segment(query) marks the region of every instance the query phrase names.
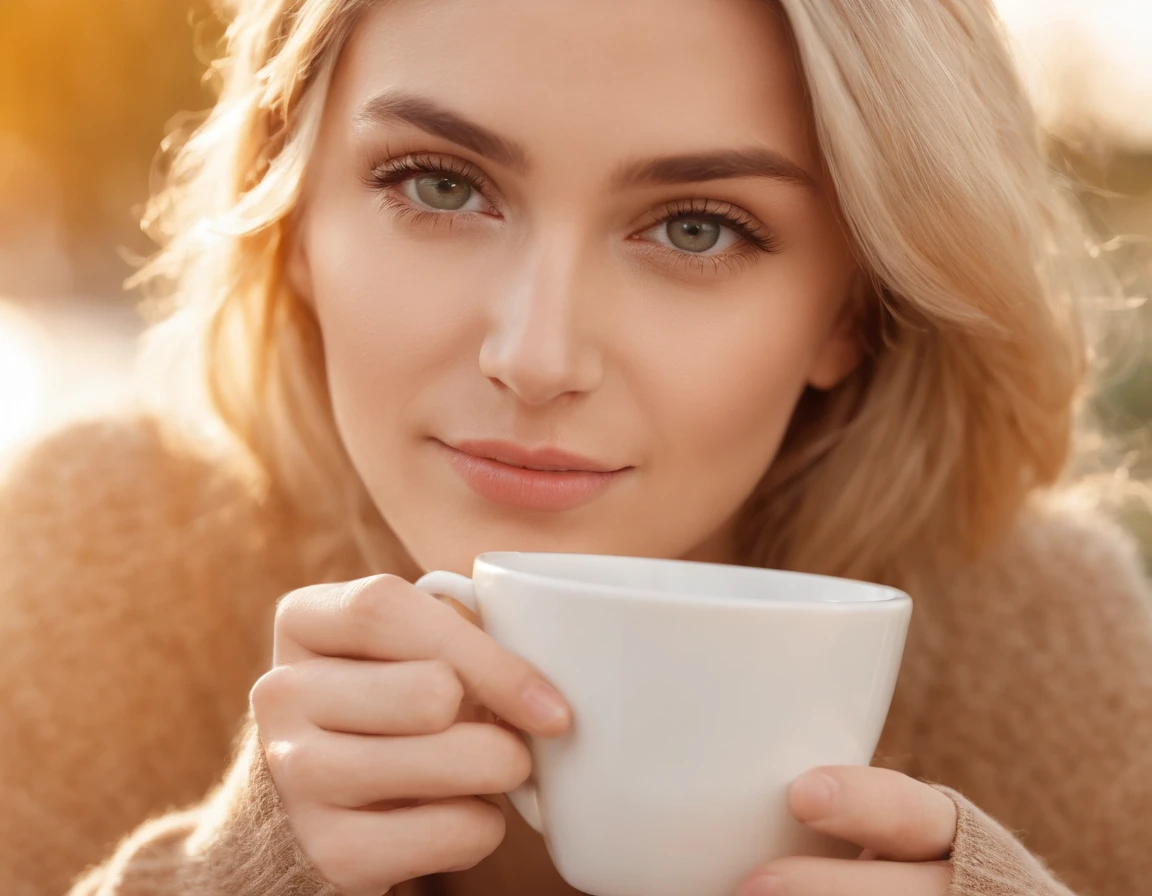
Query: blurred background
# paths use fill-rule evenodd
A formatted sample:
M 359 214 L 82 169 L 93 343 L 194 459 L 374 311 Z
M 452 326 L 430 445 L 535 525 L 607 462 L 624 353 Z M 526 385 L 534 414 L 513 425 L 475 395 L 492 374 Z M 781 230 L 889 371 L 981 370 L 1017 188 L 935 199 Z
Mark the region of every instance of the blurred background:
M 136 340 L 144 324 L 122 282 L 153 249 L 136 224 L 149 189 L 149 173 L 161 139 L 190 113 L 204 109 L 211 98 L 201 79 L 224 28 L 205 0 L 0 0 L 0 456 L 38 429 L 72 414 L 100 410 L 126 391 Z M 1152 239 L 1152 0 L 997 0 L 1023 72 L 1050 136 L 1053 163 L 1085 185 L 1080 198 L 1101 237 L 1125 236 L 1116 255 L 1140 258 L 1141 240 Z M 1096 407 L 1108 429 L 1126 449 L 1108 459 L 1137 480 L 1152 481 L 1152 451 L 1143 449 L 1152 416 L 1152 362 L 1143 350 L 1117 364 Z M 1152 552 L 1152 518 L 1134 512 L 1128 519 Z M 1132 265 L 1136 295 L 1152 270 Z M 1152 323 L 1152 309 L 1144 307 L 1133 318 Z

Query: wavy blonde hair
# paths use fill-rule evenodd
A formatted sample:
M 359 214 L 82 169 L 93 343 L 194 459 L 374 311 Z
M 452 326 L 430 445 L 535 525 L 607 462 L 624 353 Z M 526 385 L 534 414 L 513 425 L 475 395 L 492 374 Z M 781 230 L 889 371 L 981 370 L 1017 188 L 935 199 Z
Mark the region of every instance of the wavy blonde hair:
M 1087 245 L 1070 202 L 1045 163 L 1038 127 L 1011 60 L 1000 24 L 985 0 L 778 0 L 805 77 L 822 152 L 866 281 L 868 359 L 849 380 L 830 393 L 805 394 L 779 454 L 744 508 L 741 535 L 745 563 L 904 583 L 925 560 L 935 568 L 974 556 L 1017 517 L 1030 494 L 1057 481 L 1070 458 L 1075 403 L 1085 378 L 1086 354 L 1074 312 L 1077 296 L 1095 291 L 1085 261 Z M 268 495 L 303 524 L 318 562 L 354 552 L 364 568 L 378 568 L 394 542 L 343 449 L 330 408 L 317 320 L 286 284 L 282 260 L 336 59 L 367 0 L 238 0 L 220 59 L 212 67 L 220 98 L 202 125 L 174 149 L 165 187 L 149 207 L 146 224 L 164 246 L 140 278 L 176 307 L 155 338 L 192 348 L 210 409 L 255 461 Z

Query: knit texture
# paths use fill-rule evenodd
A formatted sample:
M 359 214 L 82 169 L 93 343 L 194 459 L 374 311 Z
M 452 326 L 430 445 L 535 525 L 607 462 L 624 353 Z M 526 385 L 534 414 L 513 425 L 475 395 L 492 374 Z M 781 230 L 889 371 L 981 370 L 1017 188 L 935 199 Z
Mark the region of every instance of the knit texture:
M 237 757 L 223 783 L 198 807 L 182 812 L 175 812 L 143 824 L 123 842 L 112 861 L 86 876 L 72 889 L 73 896 L 161 896 L 165 894 L 228 894 L 238 896 L 338 896 L 337 891 L 318 874 L 296 843 L 266 762 L 254 724 L 246 723 Z
M 298 847 L 248 714 L 247 692 L 270 663 L 275 600 L 293 588 L 332 578 L 307 568 L 295 528 L 263 505 L 233 466 L 203 452 L 149 416 L 126 416 L 73 425 L 40 442 L 9 467 L 0 483 L 0 893 L 10 896 L 171 896 L 337 896 Z M 937 785 L 957 802 L 960 821 L 953 849 L 951 896 L 1124 896 L 1146 891 L 1152 870 L 1152 622 L 1135 547 L 1119 529 L 1084 512 L 1071 512 L 1048 501 L 1027 511 L 1014 532 L 972 568 L 915 589 L 913 621 L 895 697 L 875 761 Z M 510 818 L 509 839 L 480 867 L 398 889 L 462 893 L 566 892 L 536 839 Z M 350 559 L 341 577 L 365 575 Z
M 1054 878 L 1041 860 L 1028 852 L 1012 834 L 951 788 L 938 787 L 954 800 L 958 813 L 957 831 L 951 851 L 959 858 L 954 864 L 949 896 L 1074 896 L 1071 892 Z

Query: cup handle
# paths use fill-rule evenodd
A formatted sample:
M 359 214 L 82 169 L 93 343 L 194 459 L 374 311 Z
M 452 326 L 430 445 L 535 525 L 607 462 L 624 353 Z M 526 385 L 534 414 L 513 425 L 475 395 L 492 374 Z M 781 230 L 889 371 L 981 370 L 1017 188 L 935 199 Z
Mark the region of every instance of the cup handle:
M 426 574 L 415 582 L 415 588 L 430 594 L 447 596 L 457 601 L 475 614 L 479 615 L 473 582 L 468 577 L 447 571 L 434 571 Z M 537 791 L 533 780 L 530 779 L 507 794 L 511 803 L 530 826 L 539 833 L 543 833 L 543 826 L 539 806 Z
M 445 571 L 435 571 L 425 574 L 414 583 L 414 587 L 429 594 L 447 596 L 459 602 L 474 614 L 479 614 L 472 580 L 465 576 Z

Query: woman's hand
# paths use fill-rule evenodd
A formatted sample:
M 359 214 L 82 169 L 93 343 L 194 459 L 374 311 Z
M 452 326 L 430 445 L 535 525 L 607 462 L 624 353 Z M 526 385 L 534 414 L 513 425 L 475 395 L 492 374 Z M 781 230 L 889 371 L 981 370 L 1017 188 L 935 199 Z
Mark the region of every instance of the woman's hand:
M 531 758 L 519 735 L 497 724 L 475 721 L 473 701 L 514 726 L 545 737 L 565 731 L 571 710 L 539 674 L 445 604 L 393 576 L 380 576 L 345 584 L 313 586 L 291 593 L 279 602 L 275 625 L 274 668 L 258 680 L 251 692 L 251 705 L 271 773 L 301 848 L 322 874 L 346 896 L 380 896 L 399 882 L 434 873 L 469 868 L 491 853 L 503 839 L 505 822 L 501 809 L 483 796 L 510 791 L 529 777 Z
M 801 822 L 816 831 L 859 845 L 864 851 L 859 860 L 795 857 L 774 861 L 756 871 L 742 886 L 738 896 L 944 896 L 952 874 L 947 858 L 956 831 L 957 813 L 954 804 L 946 795 L 921 782 L 894 771 L 875 767 L 820 767 L 795 780 L 788 791 L 789 810 Z

